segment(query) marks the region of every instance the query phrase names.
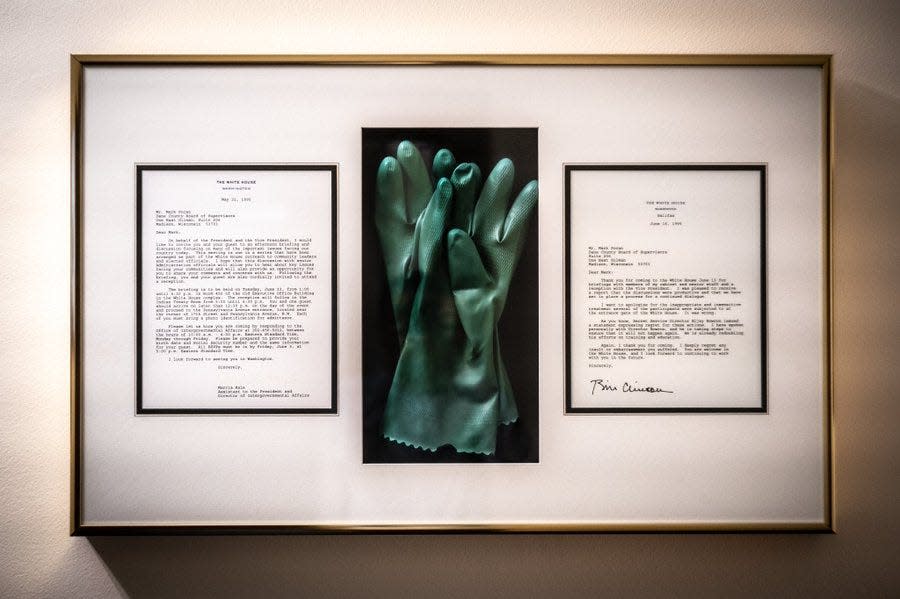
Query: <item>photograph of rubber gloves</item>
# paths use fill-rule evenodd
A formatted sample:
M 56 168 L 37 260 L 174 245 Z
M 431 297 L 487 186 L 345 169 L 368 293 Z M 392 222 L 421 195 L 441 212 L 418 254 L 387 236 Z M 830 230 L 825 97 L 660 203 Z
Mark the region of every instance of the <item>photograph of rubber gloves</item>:
M 385 269 L 401 351 L 384 411 L 383 434 L 388 440 L 431 451 L 448 444 L 460 452 L 494 454 L 498 427 L 515 422 L 519 413 L 503 359 L 497 328 L 538 197 L 537 181 L 530 181 L 513 196 L 514 163 L 507 158 L 501 159 L 484 178 L 478 164 L 458 162 L 447 147 L 436 152 L 430 170 L 412 141 L 401 141 L 394 156 L 385 156 L 377 170 L 375 223 L 385 263 Z

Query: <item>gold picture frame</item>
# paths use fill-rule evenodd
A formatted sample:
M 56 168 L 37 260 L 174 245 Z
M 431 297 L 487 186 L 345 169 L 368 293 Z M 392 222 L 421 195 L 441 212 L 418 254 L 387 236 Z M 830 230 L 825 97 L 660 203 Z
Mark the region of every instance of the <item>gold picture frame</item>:
M 832 315 L 831 210 L 833 155 L 832 60 L 831 55 L 586 55 L 574 54 L 528 55 L 513 54 L 459 55 L 73 55 L 71 59 L 71 392 L 71 507 L 70 532 L 74 535 L 194 534 L 475 533 L 678 532 L 834 532 L 834 512 L 832 394 Z M 693 518 L 676 515 L 669 518 L 566 518 L 564 505 L 556 512 L 557 518 L 523 516 L 519 513 L 489 517 L 405 518 L 344 516 L 333 520 L 326 515 L 308 517 L 319 508 L 308 510 L 303 517 L 287 519 L 271 515 L 260 519 L 252 518 L 253 509 L 236 518 L 206 518 L 193 516 L 185 509 L 183 517 L 166 516 L 132 520 L 109 517 L 86 516 L 88 504 L 105 492 L 91 478 L 97 463 L 87 468 L 88 443 L 105 434 L 104 423 L 95 420 L 91 406 L 96 394 L 86 388 L 86 379 L 93 381 L 105 371 L 93 365 L 88 375 L 85 364 L 98 360 L 86 351 L 86 327 L 96 326 L 96 320 L 86 319 L 86 302 L 92 301 L 85 275 L 97 267 L 89 261 L 100 252 L 89 243 L 96 238 L 98 227 L 89 224 L 86 206 L 92 201 L 88 184 L 103 175 L 87 155 L 88 140 L 98 126 L 95 113 L 87 114 L 93 88 L 87 85 L 89 73 L 100 69 L 128 71 L 139 75 L 147 69 L 188 69 L 199 70 L 226 67 L 240 75 L 256 69 L 307 69 L 315 73 L 334 66 L 370 71 L 384 67 L 409 69 L 413 72 L 487 68 L 528 69 L 537 74 L 555 69 L 657 69 L 676 76 L 679 70 L 715 67 L 731 69 L 812 69 L 819 83 L 819 138 L 818 157 L 820 204 L 813 207 L 822 222 L 818 241 L 820 313 L 809 317 L 820 322 L 820 420 L 806 425 L 821 436 L 820 468 L 820 515 L 811 519 L 775 518 Z M 336 343 L 354 356 L 357 332 L 341 330 Z M 540 400 L 563 409 L 563 389 L 554 389 Z M 356 402 L 358 397 L 345 397 L 342 383 L 339 402 Z M 270 156 L 249 156 L 249 161 L 272 161 Z M 129 407 L 133 400 L 125 394 L 119 400 Z M 562 174 L 562 163 L 546 167 Z M 338 248 L 336 258 L 340 263 L 346 252 Z M 552 207 L 549 212 L 561 214 L 561 207 Z M 338 183 L 343 193 L 352 188 Z M 153 154 L 148 160 L 167 159 Z M 352 478 L 347 493 L 354 493 Z M 91 137 L 90 144 L 105 143 Z M 542 312 L 555 309 L 542 304 Z M 553 352 L 560 348 L 551 340 Z M 503 465 L 491 465 L 494 472 Z M 337 418 L 349 417 L 339 412 Z

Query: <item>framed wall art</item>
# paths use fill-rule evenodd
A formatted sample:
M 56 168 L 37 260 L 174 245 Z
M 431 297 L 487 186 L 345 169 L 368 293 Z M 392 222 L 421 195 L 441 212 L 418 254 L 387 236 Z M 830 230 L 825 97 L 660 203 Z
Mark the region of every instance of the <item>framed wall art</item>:
M 72 534 L 638 531 L 832 531 L 830 319 L 831 68 L 829 56 L 398 55 L 394 56 L 72 56 Z

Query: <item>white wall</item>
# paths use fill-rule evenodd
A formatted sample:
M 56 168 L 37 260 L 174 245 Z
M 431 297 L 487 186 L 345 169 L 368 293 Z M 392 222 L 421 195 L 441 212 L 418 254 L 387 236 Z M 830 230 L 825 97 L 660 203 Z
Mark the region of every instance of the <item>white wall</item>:
M 895 545 L 900 531 L 898 446 L 900 327 L 897 317 L 900 191 L 900 5 L 896 2 L 709 1 L 613 2 L 496 2 L 464 0 L 442 4 L 356 0 L 340 2 L 157 1 L 153 2 L 6 0 L 0 7 L 0 405 L 0 596 L 27 596 L 308 595 L 386 594 L 390 588 L 405 594 L 594 594 L 603 593 L 698 595 L 717 589 L 731 595 L 751 595 L 765 589 L 785 594 L 887 594 L 900 588 L 900 561 Z M 447 52 L 726 53 L 831 53 L 835 54 L 836 160 L 834 216 L 835 309 L 834 314 L 837 535 L 655 535 L 467 537 L 461 536 L 248 538 L 68 538 L 68 517 L 69 53 L 443 53 Z

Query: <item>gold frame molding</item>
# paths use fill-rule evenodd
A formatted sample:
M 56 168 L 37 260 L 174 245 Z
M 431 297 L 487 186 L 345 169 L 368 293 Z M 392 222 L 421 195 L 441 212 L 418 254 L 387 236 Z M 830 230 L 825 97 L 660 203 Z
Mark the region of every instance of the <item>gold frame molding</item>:
M 622 55 L 600 54 L 480 54 L 294 55 L 97 55 L 70 56 L 71 256 L 70 309 L 70 534 L 74 536 L 111 535 L 312 534 L 453 533 L 668 533 L 691 532 L 730 533 L 792 532 L 797 533 L 834 533 L 835 529 L 833 387 L 832 359 L 833 283 L 832 247 L 833 137 L 832 55 L 824 54 L 734 54 Z M 82 293 L 83 217 L 81 212 L 84 174 L 83 75 L 88 66 L 266 66 L 404 65 L 436 66 L 443 65 L 572 66 L 751 67 L 806 66 L 822 68 L 822 90 L 823 254 L 823 368 L 824 486 L 823 490 L 824 518 L 820 523 L 773 522 L 613 524 L 529 523 L 442 525 L 359 525 L 275 523 L 271 524 L 227 523 L 130 525 L 88 525 L 83 523 L 82 470 L 82 429 L 83 415 L 82 364 Z

